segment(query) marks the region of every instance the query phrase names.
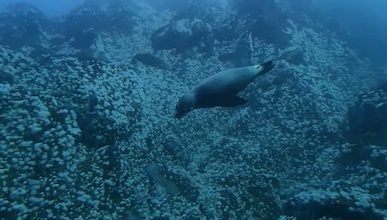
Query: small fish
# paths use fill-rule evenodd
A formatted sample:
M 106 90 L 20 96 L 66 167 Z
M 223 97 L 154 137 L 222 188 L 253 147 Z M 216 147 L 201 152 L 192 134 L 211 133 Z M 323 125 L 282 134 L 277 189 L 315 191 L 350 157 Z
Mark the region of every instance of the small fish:
M 160 167 L 159 165 L 153 163 L 146 165 L 145 169 L 147 173 L 154 181 L 165 189 L 168 194 L 175 195 L 179 192 L 178 191 L 176 184 L 172 181 L 166 178 L 159 173 Z

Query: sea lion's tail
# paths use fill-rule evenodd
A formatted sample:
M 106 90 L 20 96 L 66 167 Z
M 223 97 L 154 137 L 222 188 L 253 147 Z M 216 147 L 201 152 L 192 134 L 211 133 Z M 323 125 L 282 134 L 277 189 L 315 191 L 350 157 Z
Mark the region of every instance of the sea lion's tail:
M 257 69 L 260 69 L 259 72 L 258 76 L 263 75 L 272 70 L 275 66 L 272 61 L 267 61 L 269 62 L 266 62 L 258 66 L 257 65 Z

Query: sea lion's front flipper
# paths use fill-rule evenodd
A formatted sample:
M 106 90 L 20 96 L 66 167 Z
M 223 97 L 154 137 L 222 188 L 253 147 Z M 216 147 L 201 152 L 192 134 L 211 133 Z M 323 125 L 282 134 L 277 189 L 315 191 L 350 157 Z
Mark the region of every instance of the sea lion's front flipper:
M 227 97 L 223 99 L 218 101 L 217 106 L 224 107 L 235 107 L 241 105 L 242 105 L 248 102 L 247 100 L 242 98 L 235 95 L 233 96 Z

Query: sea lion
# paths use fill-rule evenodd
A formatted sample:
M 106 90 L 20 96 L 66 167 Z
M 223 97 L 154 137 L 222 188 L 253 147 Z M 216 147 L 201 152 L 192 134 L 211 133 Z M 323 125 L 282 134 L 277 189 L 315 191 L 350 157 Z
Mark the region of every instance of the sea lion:
M 244 67 L 228 69 L 215 74 L 205 80 L 187 94 L 181 97 L 178 101 L 175 112 L 175 117 L 179 119 L 189 112 L 195 109 L 217 107 L 233 107 L 245 104 L 248 101 L 236 95 L 244 89 L 259 76 L 271 71 L 275 66 L 271 60 L 263 64 Z

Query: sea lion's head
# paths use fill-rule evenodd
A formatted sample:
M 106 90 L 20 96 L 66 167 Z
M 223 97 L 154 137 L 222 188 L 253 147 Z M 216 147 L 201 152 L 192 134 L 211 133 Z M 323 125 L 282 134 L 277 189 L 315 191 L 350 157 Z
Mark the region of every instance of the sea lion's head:
M 192 95 L 189 94 L 184 96 L 179 99 L 177 105 L 176 103 L 175 112 L 175 117 L 178 119 L 182 118 L 183 116 L 194 109 L 194 99 Z

